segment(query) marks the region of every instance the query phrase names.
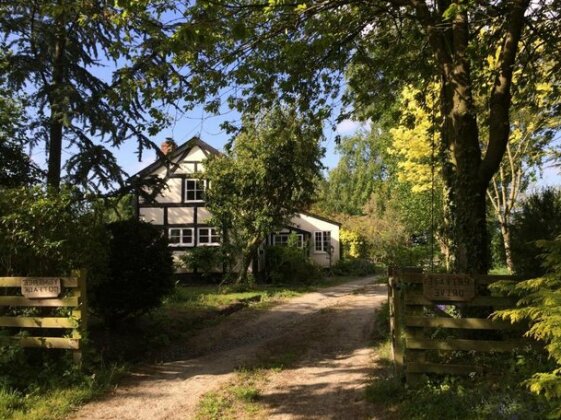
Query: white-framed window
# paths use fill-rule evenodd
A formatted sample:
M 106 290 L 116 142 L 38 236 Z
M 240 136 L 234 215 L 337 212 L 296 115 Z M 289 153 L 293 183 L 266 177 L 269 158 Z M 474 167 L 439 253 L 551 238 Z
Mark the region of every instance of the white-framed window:
M 168 241 L 170 246 L 194 246 L 194 228 L 168 228 Z
M 331 231 L 315 231 L 314 234 L 314 251 L 318 253 L 326 253 L 331 252 Z
M 290 233 L 275 233 L 273 236 L 273 245 L 278 246 L 287 246 L 289 241 Z M 296 234 L 296 235 L 298 242 L 298 246 L 299 248 L 303 248 L 304 244 L 304 239 L 303 234 Z
M 200 202 L 204 201 L 204 197 L 207 186 L 207 181 L 202 179 L 185 179 L 185 202 Z
M 204 227 L 198 228 L 198 244 L 203 246 L 208 245 L 220 245 L 220 235 L 218 229 L 210 227 Z

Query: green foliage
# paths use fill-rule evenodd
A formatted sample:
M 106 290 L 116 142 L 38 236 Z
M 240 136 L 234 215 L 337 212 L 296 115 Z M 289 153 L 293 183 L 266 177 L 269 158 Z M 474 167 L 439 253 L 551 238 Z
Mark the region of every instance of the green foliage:
M 198 272 L 204 277 L 208 278 L 218 271 L 222 271 L 223 265 L 227 265 L 231 263 L 230 253 L 227 251 L 225 246 L 218 247 L 208 246 L 209 247 L 201 246 L 187 251 L 181 255 L 180 259 L 182 263 L 187 269 Z
M 57 195 L 51 195 L 39 188 L 18 188 L 20 189 L 3 190 L 0 196 L 0 271 L 5 275 L 36 275 L 40 276 L 51 275 L 68 275 L 72 269 L 83 268 L 90 269 L 90 279 L 103 274 L 106 258 L 106 233 L 86 203 L 70 189 L 64 189 Z
M 368 201 L 378 186 L 382 183 L 387 172 L 387 161 L 383 158 L 386 154 L 384 149 L 387 148 L 387 133 L 379 127 L 374 125 L 367 131 L 358 133 L 350 137 L 344 137 L 337 146 L 336 152 L 341 156 L 336 167 L 329 171 L 327 180 L 321 191 L 320 204 L 323 210 L 329 213 L 343 213 L 351 215 L 361 215 L 363 207 Z
M 192 72 L 191 96 L 208 104 L 207 108 L 214 110 L 225 104 L 240 111 L 258 112 L 261 108 L 280 102 L 313 111 L 320 121 L 340 109 L 339 121 L 351 116 L 357 119 L 378 121 L 388 110 L 396 108 L 396 98 L 406 85 L 424 92 L 435 83 L 440 111 L 429 125 L 439 130 L 435 135 L 435 157 L 443 177 L 450 230 L 457 244 L 444 252 L 455 254 L 456 270 L 482 272 L 488 269 L 486 246 L 486 188 L 497 171 L 516 126 L 511 119 L 513 108 L 538 110 L 540 114 L 558 114 L 561 83 L 551 76 L 558 68 L 558 58 L 553 49 L 544 47 L 559 41 L 559 19 L 552 18 L 549 5 L 521 1 L 501 3 L 501 13 L 495 13 L 495 4 L 475 2 L 429 2 L 407 1 L 358 3 L 350 1 L 317 3 L 309 1 L 297 5 L 289 2 L 267 2 L 250 7 L 243 5 L 228 7 L 219 2 L 196 2 L 186 9 L 186 22 L 178 27 L 170 42 L 180 59 Z M 455 26 L 454 42 L 450 42 L 450 32 L 434 28 L 448 28 L 452 19 Z M 343 108 L 333 99 L 343 97 Z M 355 198 L 361 191 L 353 188 Z
M 468 377 L 453 376 L 427 375 L 421 383 L 414 387 L 408 387 L 393 375 L 393 371 L 390 341 L 388 340 L 376 346 L 376 352 L 379 356 L 378 364 L 383 367 L 367 387 L 365 393 L 366 399 L 380 407 L 385 412 L 392 412 L 396 418 L 421 420 L 444 419 L 470 420 L 505 419 L 545 419 L 551 406 L 545 398 L 532 394 L 518 384 L 526 373 L 544 366 L 544 358 L 536 357 L 534 350 L 524 351 L 510 355 L 503 353 L 484 356 L 486 361 L 496 368 L 497 376 L 490 373 L 486 376 L 472 375 Z
M 223 241 L 237 251 L 239 282 L 245 281 L 249 264 L 266 235 L 279 229 L 289 221 L 293 214 L 307 207 L 312 199 L 316 180 L 318 179 L 321 165 L 319 160 L 322 154 L 319 142 L 322 135 L 321 126 L 312 124 L 305 116 L 299 116 L 294 110 L 284 109 L 277 106 L 256 116 L 244 116 L 242 132 L 235 139 L 228 155 L 212 157 L 207 161 L 205 175 L 211 186 L 207 192 L 207 205 L 212 215 L 212 223 L 223 228 L 225 233 Z
M 363 258 L 357 258 L 347 257 L 339 260 L 333 267 L 333 273 L 336 275 L 363 276 L 374 274 L 376 270 L 375 266 L 372 262 L 367 259 Z
M 368 251 L 367 240 L 363 235 L 355 231 L 350 230 L 343 228 L 340 231 L 340 237 L 341 247 L 342 253 L 341 258 L 350 258 L 354 259 L 359 258 L 366 258 Z
M 42 349 L 22 349 L 18 346 L 0 346 L 0 419 L 27 419 L 32 420 L 57 419 L 65 417 L 71 410 L 103 392 L 113 382 L 118 371 L 115 367 L 111 367 L 99 369 L 93 374 L 86 369 L 81 370 L 76 367 L 69 352 L 46 351 Z
M 547 266 L 543 266 L 543 260 L 540 256 L 542 249 L 538 246 L 537 241 L 542 240 L 551 240 L 561 234 L 561 191 L 549 188 L 537 193 L 533 194 L 524 201 L 519 212 L 515 213 L 513 217 L 512 236 L 512 257 L 516 273 L 525 276 L 536 276 L 543 275 Z
M 158 228 L 150 224 L 133 220 L 110 223 L 107 227 L 110 234 L 108 273 L 106 277 L 91 285 L 89 292 L 91 308 L 109 325 L 126 318 L 141 314 L 157 307 L 161 304 L 164 297 L 172 292 L 174 288 L 172 256 L 166 238 Z
M 25 153 L 23 149 L 28 140 L 28 137 L 23 129 L 22 129 L 26 122 L 26 117 L 23 111 L 24 101 L 20 94 L 14 91 L 12 87 L 8 86 L 4 79 L 8 68 L 7 57 L 4 51 L 0 51 L 0 161 L 2 164 L 0 167 L 0 188 L 11 188 L 18 187 L 30 184 L 39 177 L 38 171 Z
M 319 268 L 309 260 L 307 248 L 301 249 L 295 244 L 290 243 L 286 246 L 270 246 L 265 249 L 265 279 L 275 284 L 309 284 L 321 277 L 321 272 Z
M 516 308 L 498 311 L 494 316 L 516 322 L 526 320 L 530 321 L 530 327 L 526 334 L 528 336 L 546 343 L 545 349 L 557 366 L 549 372 L 537 372 L 524 382 L 532 392 L 543 395 L 548 399 L 554 401 L 555 405 L 554 415 L 557 419 L 561 414 L 561 330 L 559 321 L 561 317 L 561 236 L 552 241 L 539 241 L 539 247 L 546 252 L 543 259 L 544 267 L 549 273 L 542 277 L 517 283 L 499 282 L 494 285 L 495 290 L 505 291 L 520 298 Z
M 126 3 L 118 7 L 112 2 L 78 2 L 70 0 L 49 1 L 32 4 L 25 1 L 16 0 L 3 3 L 0 15 L 0 45 L 6 66 L 0 71 L 14 91 L 25 91 L 29 97 L 24 109 L 30 116 L 18 129 L 19 134 L 27 135 L 31 144 L 41 143 L 49 149 L 49 176 L 60 177 L 61 150 L 67 150 L 66 171 L 73 184 L 89 188 L 109 189 L 114 182 L 124 183 L 125 176 L 108 146 L 118 146 L 130 139 L 137 140 L 139 156 L 145 148 L 157 148 L 146 133 L 155 134 L 167 121 L 158 100 L 170 93 L 170 74 L 178 81 L 182 78 L 172 63 L 164 58 L 161 42 L 169 29 L 161 18 L 161 12 L 175 9 L 171 3 L 146 1 Z

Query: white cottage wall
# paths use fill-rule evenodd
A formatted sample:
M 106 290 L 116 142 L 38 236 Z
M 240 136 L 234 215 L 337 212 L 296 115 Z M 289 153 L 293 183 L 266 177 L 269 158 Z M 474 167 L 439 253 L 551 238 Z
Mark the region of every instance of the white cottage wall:
M 329 231 L 331 238 L 331 245 L 333 248 L 333 252 L 331 256 L 331 265 L 335 264 L 340 258 L 340 229 L 339 225 L 305 214 L 299 213 L 291 219 L 292 224 L 296 227 L 311 233 L 312 248 L 310 252 L 310 258 L 317 264 L 323 267 L 328 267 L 330 262 L 329 255 L 325 252 L 317 252 L 314 248 L 314 232 L 319 231 Z
M 146 222 L 161 225 L 164 223 L 164 216 L 163 218 L 164 211 L 162 208 L 148 207 L 143 207 L 139 209 L 139 215 L 140 219 Z

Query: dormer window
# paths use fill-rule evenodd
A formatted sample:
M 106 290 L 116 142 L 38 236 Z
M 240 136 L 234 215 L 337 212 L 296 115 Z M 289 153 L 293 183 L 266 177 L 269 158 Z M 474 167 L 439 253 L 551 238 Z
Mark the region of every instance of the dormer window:
M 200 179 L 185 179 L 185 202 L 200 202 L 204 201 L 204 196 L 207 185 L 207 181 Z

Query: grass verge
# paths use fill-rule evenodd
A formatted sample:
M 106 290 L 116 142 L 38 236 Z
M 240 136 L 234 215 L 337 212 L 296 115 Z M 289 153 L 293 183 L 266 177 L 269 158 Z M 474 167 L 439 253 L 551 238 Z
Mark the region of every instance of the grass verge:
M 391 360 L 391 347 L 389 341 L 383 341 L 376 344 L 376 350 L 380 356 L 380 368 L 366 390 L 366 398 L 384 413 L 393 414 L 390 418 L 409 419 L 413 420 L 452 419 L 470 420 L 479 419 L 546 419 L 552 407 L 544 398 L 532 394 L 520 384 L 530 371 L 536 370 L 531 353 L 525 356 L 517 355 L 506 363 L 503 355 L 495 355 L 499 364 L 512 366 L 499 375 L 482 377 L 436 376 L 426 377 L 423 384 L 415 388 L 410 388 L 394 378 Z

